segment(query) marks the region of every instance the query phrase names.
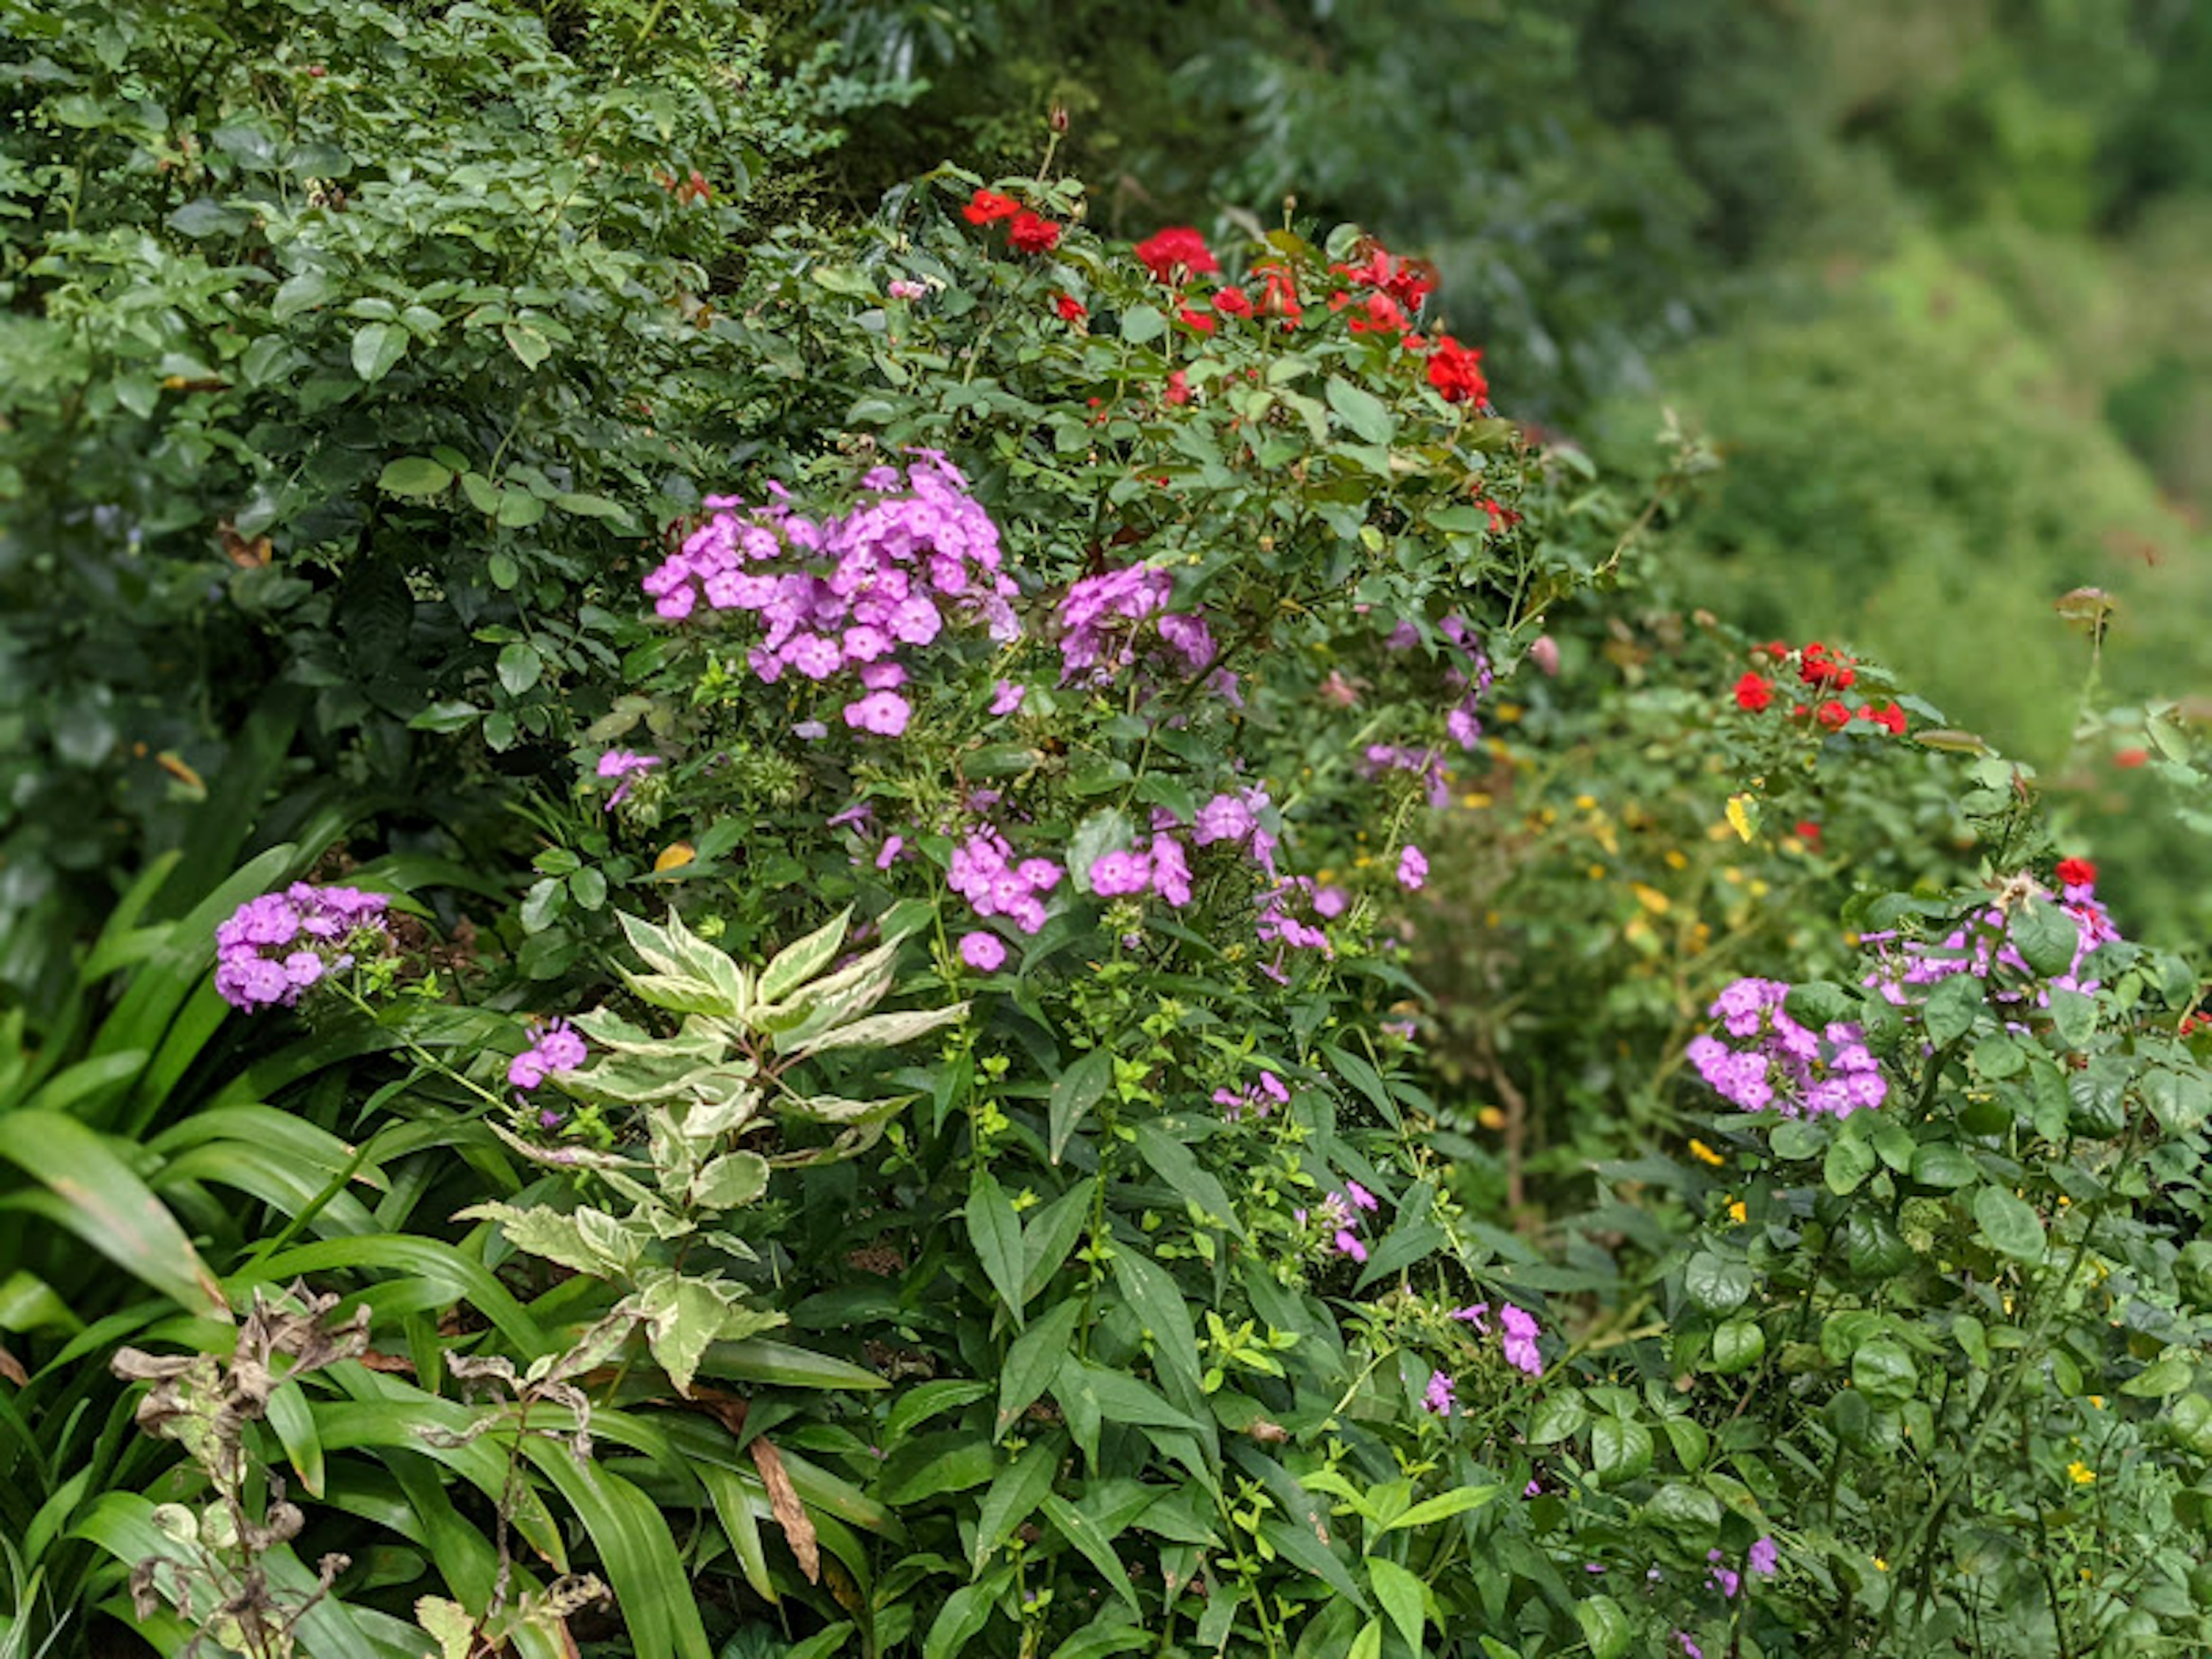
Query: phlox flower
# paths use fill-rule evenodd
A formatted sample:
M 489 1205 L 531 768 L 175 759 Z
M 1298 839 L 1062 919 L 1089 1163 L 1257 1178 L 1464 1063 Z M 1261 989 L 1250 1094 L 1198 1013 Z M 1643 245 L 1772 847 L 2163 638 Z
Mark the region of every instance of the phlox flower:
M 1425 1409 L 1438 1416 L 1449 1416 L 1456 1405 L 1454 1379 L 1442 1370 L 1434 1370 L 1427 1384 L 1423 1402 Z
M 1425 856 L 1418 847 L 1409 843 L 1402 849 L 1397 868 L 1396 877 L 1401 885 L 1409 890 L 1419 890 L 1425 885 L 1429 872 L 1429 865 Z
M 963 935 L 957 945 L 959 954 L 967 965 L 979 972 L 994 973 L 1003 965 L 1007 954 L 1005 945 L 996 935 L 982 931 L 972 931 Z

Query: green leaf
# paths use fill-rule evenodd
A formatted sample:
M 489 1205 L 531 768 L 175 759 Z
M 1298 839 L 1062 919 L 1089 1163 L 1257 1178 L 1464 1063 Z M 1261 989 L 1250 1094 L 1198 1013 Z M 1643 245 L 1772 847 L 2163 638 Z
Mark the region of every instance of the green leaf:
M 1979 1179 L 1980 1171 L 1964 1151 L 1950 1142 L 1933 1142 L 1919 1145 L 1913 1152 L 1911 1173 L 1912 1180 L 1923 1186 L 1948 1189 L 1969 1186 Z
M 28 1108 L 0 1114 L 0 1154 L 49 1189 L 51 1202 L 15 1201 L 16 1207 L 32 1210 L 65 1227 L 107 1259 L 194 1314 L 228 1322 L 231 1316 L 227 1297 L 173 1216 L 100 1133 L 72 1118 Z
M 1901 1406 L 1913 1397 L 1917 1385 L 1917 1371 L 1909 1353 L 1900 1344 L 1883 1337 L 1860 1344 L 1851 1355 L 1852 1386 L 1875 1406 Z
M 1753 1287 L 1753 1275 L 1747 1264 L 1729 1261 L 1710 1251 L 1701 1251 L 1692 1257 L 1685 1267 L 1684 1289 L 1692 1304 L 1709 1314 L 1722 1315 L 1732 1312 L 1747 1299 Z
M 1170 1397 L 1191 1415 L 1201 1418 L 1206 1410 L 1197 1338 L 1188 1303 L 1167 1272 L 1134 1246 L 1117 1243 L 1112 1265 L 1125 1304 L 1135 1314 L 1153 1343 L 1154 1370 Z
M 2066 973 L 2081 947 L 2080 932 L 2073 919 L 2047 900 L 2032 896 L 2010 921 L 2010 936 L 2031 969 L 2045 978 Z
M 1711 1341 L 1714 1371 L 1721 1375 L 1737 1375 L 1755 1366 L 1764 1358 L 1766 1345 L 1763 1331 L 1756 1321 L 1747 1317 L 1729 1320 L 1715 1329 Z
M 534 647 L 526 641 L 516 641 L 507 644 L 500 652 L 496 665 L 498 677 L 503 689 L 512 696 L 520 696 L 537 684 L 543 672 L 543 659 Z
M 1271 1518 L 1261 1523 L 1261 1532 L 1277 1553 L 1295 1566 L 1330 1586 L 1355 1604 L 1362 1613 L 1373 1613 L 1363 1590 L 1342 1561 L 1328 1546 L 1302 1522 Z
M 1394 1561 L 1374 1556 L 1366 1561 L 1369 1583 L 1377 1601 L 1392 1620 L 1408 1649 L 1419 1659 L 1425 1620 L 1426 1587 L 1419 1577 Z
M 1139 1124 L 1133 1134 L 1139 1155 L 1179 1195 L 1216 1224 L 1241 1240 L 1245 1235 L 1228 1194 L 1218 1180 L 1200 1164 L 1192 1151 L 1154 1122 Z
M 1371 1618 L 1361 1629 L 1346 1651 L 1346 1659 L 1381 1659 L 1383 1643 L 1383 1626 L 1379 1618 Z
M 1618 1602 L 1608 1595 L 1598 1595 L 1576 1602 L 1575 1612 L 1594 1659 L 1619 1659 L 1627 1652 L 1634 1636 L 1631 1621 Z
M 1984 1006 L 1985 988 L 1981 980 L 1970 973 L 1957 973 L 1940 981 L 1921 1008 L 1923 1026 L 1929 1038 L 1941 1046 L 1966 1035 L 1973 1027 Z
M 1396 422 L 1387 406 L 1372 393 L 1343 377 L 1331 377 L 1323 390 L 1329 406 L 1356 435 L 1369 444 L 1389 445 L 1395 435 Z
M 930 1626 L 922 1645 L 922 1659 L 954 1659 L 981 1629 L 988 1620 L 993 1604 L 1011 1581 L 1011 1569 L 1002 1569 L 988 1581 L 961 1586 L 950 1593 Z
M 2119 1388 L 2121 1395 L 2140 1398 L 2160 1398 L 2179 1394 L 2188 1389 L 2194 1378 L 2195 1366 L 2187 1352 L 2176 1351 L 2167 1353 Z
M 1088 1222 L 1092 1190 L 1079 1185 L 1032 1214 L 1024 1229 L 1024 1303 L 1042 1291 L 1066 1259 Z
M 409 349 L 410 337 L 404 327 L 396 324 L 374 322 L 366 324 L 355 333 L 351 347 L 351 363 L 362 381 L 373 383 L 381 380 L 398 362 Z
M 501 325 L 501 334 L 508 347 L 526 368 L 533 371 L 547 359 L 552 349 L 550 343 L 540 331 L 526 324 L 510 322 Z
M 825 924 L 777 953 L 761 973 L 757 994 L 763 1003 L 778 1004 L 825 968 L 836 957 L 845 939 L 852 914 L 849 906 Z
M 884 1430 L 884 1442 L 890 1446 L 905 1438 L 916 1427 L 943 1412 L 980 1400 L 993 1391 L 990 1383 L 962 1379 L 939 1379 L 921 1383 L 902 1395 L 886 1417 Z
M 1080 1299 L 1073 1297 L 1054 1305 L 1010 1346 L 1001 1376 L 994 1439 L 1002 1438 L 1026 1410 L 1049 1388 L 1067 1352 L 1083 1309 Z
M 1041 1506 L 1056 1530 L 1090 1560 L 1133 1613 L 1142 1615 L 1143 1607 L 1109 1539 L 1102 1536 L 1096 1522 L 1065 1499 L 1048 1491 L 1041 1500 Z
M 1384 1530 L 1407 1530 L 1431 1525 L 1493 1503 L 1506 1490 L 1502 1483 L 1486 1483 L 1455 1488 L 1415 1504 L 1392 1519 Z
M 2141 1095 L 2162 1129 L 2169 1135 L 2180 1136 L 2194 1133 L 2212 1112 L 2212 1094 L 2202 1075 L 2194 1072 L 2185 1073 L 2160 1068 L 2145 1072 L 2140 1081 Z
M 1651 1466 L 1655 1447 L 1651 1434 L 1642 1424 L 1623 1417 L 1601 1417 L 1591 1431 L 1592 1465 L 1602 1486 L 1617 1486 L 1643 1475 Z
M 1048 1097 L 1048 1148 L 1052 1161 L 1057 1164 L 1076 1126 L 1103 1095 L 1111 1076 L 1111 1054 L 1102 1048 L 1090 1050 L 1065 1069 L 1052 1083 Z
M 707 1210 L 730 1210 L 756 1203 L 766 1193 L 770 1170 L 766 1159 L 755 1152 L 742 1150 L 712 1159 L 693 1179 L 689 1191 L 695 1204 Z
M 1830 1145 L 1823 1162 L 1824 1182 L 1829 1190 L 1838 1194 L 1848 1194 L 1863 1182 L 1878 1168 L 1878 1158 L 1873 1148 L 1847 1128 Z
M 2042 1261 L 2046 1245 L 2043 1224 L 2034 1208 L 2023 1200 L 1997 1186 L 1984 1186 L 1977 1192 L 1973 1202 L 1973 1214 L 1982 1234 L 1992 1248 L 2007 1255 L 2031 1263 Z
M 451 470 L 432 459 L 419 456 L 401 458 L 386 464 L 379 477 L 379 487 L 384 493 L 405 497 L 428 497 L 442 493 L 453 482 L 455 475 Z
M 980 1503 L 970 1567 L 979 1576 L 990 1557 L 1039 1504 L 1051 1488 L 1059 1458 L 1058 1436 L 1033 1442 L 1015 1461 L 999 1472 Z
M 890 1387 L 888 1381 L 874 1371 L 839 1358 L 772 1340 L 748 1338 L 711 1344 L 697 1369 L 701 1376 L 780 1387 L 836 1390 L 876 1390 Z
M 989 1172 L 978 1169 L 973 1177 L 965 1212 L 967 1231 L 987 1276 L 1012 1315 L 1018 1329 L 1024 1324 L 1024 1261 L 1020 1220 L 1010 1200 Z
M 1163 313 L 1153 307 L 1139 304 L 1130 307 L 1121 314 L 1119 332 L 1123 342 L 1134 345 L 1141 345 L 1159 338 L 1165 332 L 1166 320 Z
M 628 1629 L 635 1659 L 712 1659 L 712 1653 L 679 1550 L 659 1507 L 634 1485 L 593 1462 L 578 1460 L 568 1443 L 532 1435 L 520 1437 L 521 1452 L 554 1484 L 591 1537 Z

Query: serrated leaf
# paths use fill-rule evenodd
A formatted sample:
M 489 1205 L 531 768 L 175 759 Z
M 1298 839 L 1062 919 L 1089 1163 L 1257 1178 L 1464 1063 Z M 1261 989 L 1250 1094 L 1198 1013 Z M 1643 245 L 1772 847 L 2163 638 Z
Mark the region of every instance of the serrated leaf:
M 1359 439 L 1369 444 L 1388 446 L 1395 435 L 1396 422 L 1387 406 L 1372 393 L 1345 378 L 1332 376 L 1323 389 L 1330 408 Z

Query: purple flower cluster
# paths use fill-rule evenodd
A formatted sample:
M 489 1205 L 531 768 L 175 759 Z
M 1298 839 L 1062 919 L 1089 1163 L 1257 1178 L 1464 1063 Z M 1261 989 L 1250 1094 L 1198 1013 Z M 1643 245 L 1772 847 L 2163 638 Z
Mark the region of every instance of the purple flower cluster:
M 1135 664 L 1142 621 L 1151 617 L 1158 639 L 1191 674 L 1204 671 L 1218 654 L 1216 645 L 1202 617 L 1164 610 L 1172 588 L 1172 576 L 1162 567 L 1139 564 L 1079 580 L 1070 586 L 1059 608 L 1063 684 L 1079 680 L 1093 685 L 1109 683 L 1119 671 Z
M 1006 916 L 1024 934 L 1034 935 L 1042 928 L 1046 916 L 1044 896 L 1058 884 L 1065 873 L 1060 866 L 1047 859 L 1035 857 L 1016 860 L 1013 849 L 1004 836 L 987 825 L 975 830 L 951 853 L 947 880 L 953 890 L 967 899 L 980 917 Z
M 1279 845 L 1279 838 L 1262 825 L 1258 816 L 1271 805 L 1267 792 L 1263 787 L 1248 787 L 1237 791 L 1218 793 L 1198 810 L 1193 827 L 1194 840 L 1201 847 L 1227 842 L 1234 848 L 1244 849 L 1272 879 L 1278 876 L 1275 855 Z
M 1364 751 L 1360 769 L 1363 776 L 1371 779 L 1394 769 L 1414 773 L 1421 779 L 1427 804 L 1433 809 L 1442 810 L 1450 805 L 1451 792 L 1443 753 L 1433 746 L 1416 749 L 1380 743 L 1369 744 Z
M 1117 850 L 1103 854 L 1091 864 L 1087 877 L 1093 891 L 1101 897 L 1131 896 L 1152 891 L 1178 909 L 1190 902 L 1193 892 L 1188 856 L 1182 843 L 1164 830 L 1153 833 L 1148 851 Z
M 1745 1569 L 1759 1577 L 1771 1577 L 1778 1571 L 1778 1547 L 1771 1536 L 1762 1536 L 1747 1549 Z M 1734 1599 L 1741 1590 L 1741 1575 L 1729 1567 L 1720 1549 L 1709 1550 L 1709 1581 L 1728 1599 Z
M 509 1062 L 508 1083 L 525 1092 L 538 1088 L 549 1074 L 576 1070 L 585 1063 L 588 1052 L 584 1038 L 565 1020 L 555 1019 L 533 1028 L 532 1043 Z
M 1859 1026 L 1850 1022 L 1832 1022 L 1817 1034 L 1783 1011 L 1791 987 L 1781 981 L 1745 977 L 1727 988 L 1709 1010 L 1727 1036 L 1746 1046 L 1738 1048 L 1710 1034 L 1692 1040 L 1686 1054 L 1707 1084 L 1741 1110 L 1754 1112 L 1772 1109 L 1791 1116 L 1847 1116 L 1855 1110 L 1880 1106 L 1888 1086 Z
M 771 503 L 743 515 L 737 497 L 709 497 L 713 516 L 643 580 L 660 617 L 672 621 L 690 617 L 702 598 L 712 610 L 752 611 L 764 629 L 747 661 L 758 679 L 772 684 L 789 672 L 818 683 L 849 672 L 860 689 L 842 711 L 848 727 L 884 736 L 901 735 L 912 713 L 900 690 L 910 677 L 899 650 L 930 646 L 945 628 L 947 606 L 981 622 L 995 641 L 1008 642 L 1021 631 L 1010 602 L 1019 590 L 1002 568 L 999 530 L 984 508 L 967 494 L 964 477 L 936 453 L 919 451 L 904 474 L 884 465 L 866 475 L 863 500 L 849 512 L 815 521 L 793 511 L 782 485 L 770 484 Z
M 302 882 L 247 902 L 216 927 L 217 960 L 214 981 L 219 994 L 234 1006 L 248 1012 L 270 1005 L 295 1005 L 301 992 L 330 972 L 351 967 L 363 951 L 380 951 L 390 943 L 382 916 L 389 903 L 386 896 L 343 886 L 319 887 Z
M 1322 1230 L 1329 1235 L 1329 1243 L 1338 1253 L 1350 1257 L 1356 1262 L 1364 1264 L 1368 1259 L 1368 1250 L 1358 1234 L 1360 1214 L 1378 1212 L 1381 1205 L 1374 1194 L 1356 1181 L 1346 1180 L 1343 1193 L 1328 1193 L 1322 1199 L 1315 1217 Z M 1294 1220 L 1302 1226 L 1307 1223 L 1310 1212 L 1301 1208 L 1293 1212 Z
M 1276 1105 L 1287 1105 L 1290 1097 L 1287 1088 L 1272 1071 L 1262 1069 L 1256 1085 L 1237 1092 L 1225 1088 L 1215 1089 L 1210 1099 L 1223 1109 L 1224 1121 L 1237 1121 L 1248 1113 L 1257 1117 L 1269 1116 Z
M 1503 1303 L 1498 1310 L 1501 1349 L 1507 1362 L 1530 1376 L 1540 1375 L 1544 1369 L 1539 1342 L 1540 1326 L 1535 1316 L 1510 1303 Z M 1453 1310 L 1450 1317 L 1473 1326 L 1479 1335 L 1488 1334 L 1489 1304 L 1479 1304 Z
M 2100 982 L 2083 975 L 2085 959 L 2097 949 L 2122 937 L 2090 883 L 2064 884 L 2057 907 L 2075 924 L 2078 940 L 2069 969 L 2035 985 L 2032 997 L 2027 983 L 2040 979 L 2008 938 L 2006 910 L 1996 905 L 1983 909 L 1940 942 L 1910 940 L 1893 949 L 1895 933 L 1863 934 L 1862 942 L 1883 946 L 1879 963 L 1863 982 L 1900 1007 L 1913 1000 L 1906 988 L 1929 985 L 1962 973 L 1988 981 L 2001 969 L 2009 981 L 1991 994 L 1995 1002 L 2048 1007 L 2051 989 L 2094 993 Z
M 1489 661 L 1464 619 L 1455 615 L 1443 617 L 1437 628 L 1449 646 L 1444 680 L 1457 699 L 1445 714 L 1446 732 L 1464 750 L 1475 748 L 1482 729 L 1475 711 L 1481 696 L 1490 689 L 1493 678 Z M 1420 642 L 1420 632 L 1412 622 L 1401 620 L 1384 641 L 1386 647 L 1394 651 L 1410 650 Z M 1390 764 L 1429 773 L 1433 759 L 1425 759 L 1409 766 L 1404 757 L 1417 752 L 1400 750 Z M 1440 807 L 1447 803 L 1435 799 L 1442 767 L 1437 766 L 1430 780 L 1431 804 Z M 1369 750 L 1370 764 L 1374 764 L 1375 749 Z
M 1425 1409 L 1437 1416 L 1449 1417 L 1456 1405 L 1455 1379 L 1441 1370 L 1433 1370 L 1425 1392 L 1423 1403 Z
M 596 775 L 601 780 L 620 780 L 616 787 L 610 794 L 603 810 L 611 811 L 628 797 L 636 779 L 664 763 L 662 757 L 616 748 L 607 751 L 600 757 L 596 765 Z

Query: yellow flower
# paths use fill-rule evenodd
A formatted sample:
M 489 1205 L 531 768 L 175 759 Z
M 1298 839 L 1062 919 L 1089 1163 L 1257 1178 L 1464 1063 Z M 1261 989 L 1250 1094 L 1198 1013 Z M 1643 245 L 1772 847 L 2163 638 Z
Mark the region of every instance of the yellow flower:
M 1489 808 L 1493 803 L 1492 797 L 1488 792 L 1474 791 L 1463 795 L 1461 799 L 1461 803 L 1463 807 L 1478 810 Z
M 2105 1397 L 2100 1395 L 2092 1395 L 2087 1397 L 2094 1407 L 2102 1410 L 2105 1407 Z
M 1574 804 L 1577 808 L 1586 811 L 1595 808 L 1597 803 L 1595 797 L 1587 793 L 1582 793 L 1574 798 Z
M 1506 1116 L 1502 1109 L 1495 1105 L 1489 1105 L 1480 1109 L 1477 1114 L 1477 1120 L 1481 1127 L 1493 1132 L 1501 1131 L 1506 1127 Z
M 1758 818 L 1756 798 L 1747 793 L 1739 793 L 1729 798 L 1725 811 L 1727 823 L 1742 842 L 1748 843 L 1756 833 Z
M 1677 848 L 1669 848 L 1663 856 L 1664 861 L 1669 868 L 1679 872 L 1686 868 L 1687 864 L 1686 857 Z
M 1728 1206 L 1728 1212 L 1732 1220 L 1738 1224 L 1745 1224 L 1747 1220 L 1747 1208 L 1744 1200 L 1738 1199 L 1730 1201 Z
M 1587 872 L 1589 878 L 1595 881 L 1603 879 L 1607 872 L 1605 865 L 1595 863 L 1588 867 Z
M 1632 891 L 1640 905 L 1655 915 L 1663 915 L 1670 909 L 1672 902 L 1665 893 L 1644 883 L 1632 883 Z
M 1890 1570 L 1886 1559 L 1879 1556 L 1872 1557 L 1874 1565 L 1877 1570 L 1885 1572 Z
M 1689 1149 L 1695 1158 L 1711 1166 L 1720 1167 L 1726 1163 L 1726 1158 L 1699 1139 L 1692 1138 L 1689 1143 Z
M 2066 1472 L 2070 1480 L 2077 1486 L 2084 1486 L 2094 1483 L 2098 1478 L 2095 1472 L 2081 1461 L 2077 1460 L 2069 1465 Z

